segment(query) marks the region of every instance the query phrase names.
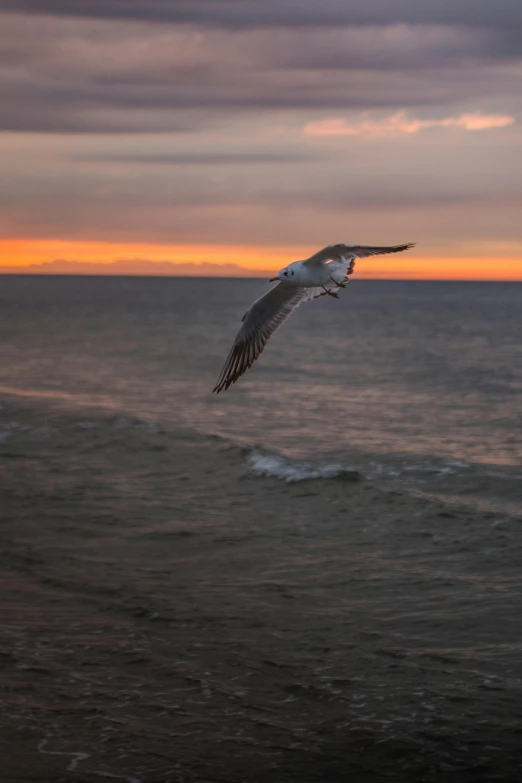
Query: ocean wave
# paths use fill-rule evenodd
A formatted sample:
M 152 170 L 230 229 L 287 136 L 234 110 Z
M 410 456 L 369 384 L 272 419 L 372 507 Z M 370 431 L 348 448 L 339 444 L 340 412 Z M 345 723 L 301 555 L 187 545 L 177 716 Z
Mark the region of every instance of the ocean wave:
M 460 473 L 467 470 L 471 467 L 470 463 L 463 460 L 442 457 L 429 459 L 422 459 L 416 463 L 400 458 L 390 458 L 389 463 L 373 460 L 368 463 L 368 477 L 374 479 L 401 478 L 409 480 L 423 480 L 427 477 L 441 477 Z
M 46 426 L 37 426 L 37 427 L 17 421 L 10 421 L 0 424 L 0 442 L 12 439 L 18 434 L 27 435 L 36 438 L 43 438 L 52 436 L 58 434 L 58 431 L 54 428 Z
M 258 476 L 273 477 L 289 483 L 321 479 L 338 479 L 348 481 L 356 481 L 360 479 L 360 474 L 355 470 L 344 466 L 338 463 L 330 463 L 319 465 L 314 465 L 308 462 L 291 459 L 276 453 L 267 452 L 259 449 L 254 449 L 247 455 L 247 463 L 252 472 Z

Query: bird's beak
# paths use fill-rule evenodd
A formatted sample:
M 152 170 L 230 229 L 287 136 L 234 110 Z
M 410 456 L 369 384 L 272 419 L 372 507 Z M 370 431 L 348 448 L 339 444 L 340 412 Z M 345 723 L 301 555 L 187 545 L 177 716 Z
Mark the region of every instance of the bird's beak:
M 271 278 L 269 281 L 269 282 L 273 282 L 278 280 L 279 279 L 278 277 L 273 277 L 275 278 Z

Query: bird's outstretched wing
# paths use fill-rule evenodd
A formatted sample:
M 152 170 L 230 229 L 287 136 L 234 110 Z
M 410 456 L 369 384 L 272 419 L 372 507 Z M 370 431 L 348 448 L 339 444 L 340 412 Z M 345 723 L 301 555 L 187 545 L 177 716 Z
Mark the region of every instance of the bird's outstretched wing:
M 317 266 L 326 261 L 343 261 L 349 258 L 359 257 L 361 258 L 376 255 L 394 253 L 403 251 L 412 248 L 415 243 L 408 243 L 403 245 L 393 246 L 374 246 L 354 245 L 340 244 L 328 246 L 319 251 L 303 262 L 308 266 Z
M 218 393 L 225 390 L 250 368 L 253 363 L 261 353 L 270 337 L 288 318 L 302 301 L 309 301 L 309 289 L 293 286 L 284 282 L 280 282 L 254 303 L 244 316 L 242 325 L 236 337 L 213 392 Z

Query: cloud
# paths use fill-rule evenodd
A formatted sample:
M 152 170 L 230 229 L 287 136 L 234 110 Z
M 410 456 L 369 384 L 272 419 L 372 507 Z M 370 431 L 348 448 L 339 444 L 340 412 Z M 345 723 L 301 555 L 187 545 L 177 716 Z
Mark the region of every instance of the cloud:
M 150 153 L 142 154 L 134 153 L 122 154 L 112 153 L 92 155 L 76 155 L 75 160 L 105 164 L 110 163 L 185 166 L 242 166 L 246 165 L 293 164 L 308 162 L 325 158 L 322 154 L 308 150 L 300 152 L 285 150 L 274 151 L 268 150 L 230 152 L 166 153 Z
M 393 109 L 398 106 L 407 107 L 437 106 L 460 101 L 493 101 L 498 94 L 506 96 L 518 89 L 522 70 L 512 65 L 501 72 L 479 66 L 471 72 L 464 70 L 427 72 L 412 70 L 402 73 L 392 70 L 313 71 L 288 69 L 250 71 L 246 68 L 220 68 L 219 64 L 206 76 L 184 81 L 183 72 L 172 68 L 169 76 L 147 79 L 136 71 L 123 83 L 80 71 L 76 73 L 73 66 L 64 61 L 61 75 L 45 74 L 45 69 L 13 78 L 5 77 L 3 83 L 3 99 L 0 104 L 0 129 L 13 131 L 139 133 L 196 131 L 223 121 L 231 122 L 231 113 L 249 110 L 283 112 L 304 109 L 333 110 L 341 106 L 346 110 Z
M 430 127 L 436 125 L 440 125 L 443 127 L 458 126 L 472 131 L 481 130 L 485 130 L 509 126 L 515 122 L 514 117 L 507 115 L 492 115 L 470 114 L 464 114 L 457 118 L 446 118 L 440 121 L 427 121 L 431 124 L 426 125 L 426 121 L 422 122 L 422 127 Z
M 349 123 L 343 118 L 332 118 L 308 123 L 303 130 L 304 135 L 311 136 L 358 136 L 372 138 L 413 134 L 426 129 L 435 128 L 459 128 L 471 131 L 489 130 L 507 127 L 515 122 L 514 116 L 494 114 L 489 115 L 477 113 L 463 114 L 457 117 L 447 117 L 440 119 L 424 120 L 408 118 L 404 111 L 399 111 L 382 120 L 373 120 L 366 116 L 353 123 Z
M 143 24 L 135 21 L 104 19 L 101 11 L 98 19 L 9 13 L 0 15 L 0 59 L 3 99 L 0 103 L 0 130 L 57 133 L 136 133 L 197 131 L 241 111 L 339 110 L 391 109 L 441 105 L 463 101 L 491 101 L 518 95 L 522 70 L 522 61 L 514 57 L 516 37 L 513 31 L 434 24 L 407 24 L 330 27 L 227 29 L 185 24 Z M 125 2 L 155 20 L 154 3 Z M 96 4 L 86 2 L 77 5 L 96 10 Z M 177 5 L 164 2 L 163 10 Z M 236 4 L 252 7 L 257 3 Z
M 242 29 L 254 27 L 320 27 L 346 25 L 391 24 L 399 22 L 511 27 L 522 22 L 522 6 L 518 0 L 459 0 L 455 2 L 421 2 L 414 0 L 353 0 L 349 3 L 344 0 L 252 0 L 152 0 L 84 0 L 78 3 L 67 0 L 3 0 L 3 9 L 39 15 L 46 14 L 73 17 L 128 19 L 180 24 L 185 23 L 220 26 L 232 29 Z

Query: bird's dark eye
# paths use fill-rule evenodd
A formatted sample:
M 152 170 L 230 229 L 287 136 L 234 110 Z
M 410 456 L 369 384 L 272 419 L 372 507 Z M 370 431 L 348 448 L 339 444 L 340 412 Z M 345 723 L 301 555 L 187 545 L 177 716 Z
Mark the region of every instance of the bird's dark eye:
M 285 271 L 284 274 L 286 277 L 288 274 L 288 272 Z

